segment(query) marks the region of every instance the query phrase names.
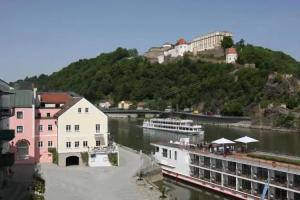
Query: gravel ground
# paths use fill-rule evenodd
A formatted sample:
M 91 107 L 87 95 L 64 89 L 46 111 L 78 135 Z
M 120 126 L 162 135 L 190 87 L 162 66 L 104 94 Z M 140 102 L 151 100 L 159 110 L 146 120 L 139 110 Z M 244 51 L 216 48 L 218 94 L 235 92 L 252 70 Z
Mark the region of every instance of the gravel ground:
M 158 199 L 159 193 L 157 190 L 150 190 L 148 185 L 141 186 L 136 183 L 134 176 L 138 170 L 140 165 L 140 159 L 139 155 L 130 151 L 120 148 L 119 147 L 120 157 L 120 167 L 97 167 L 93 168 L 87 167 L 61 167 L 51 164 L 41 164 L 41 172 L 46 181 L 46 192 L 45 194 L 46 200 L 55 200 L 59 199 L 70 200 L 132 200 L 148 199 L 146 200 Z

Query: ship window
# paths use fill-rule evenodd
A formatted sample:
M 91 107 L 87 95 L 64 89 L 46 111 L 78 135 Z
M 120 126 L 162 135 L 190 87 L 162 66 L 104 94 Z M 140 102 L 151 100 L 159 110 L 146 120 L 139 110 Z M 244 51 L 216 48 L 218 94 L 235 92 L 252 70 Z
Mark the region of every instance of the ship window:
M 162 156 L 163 154 L 163 157 L 167 158 L 169 156 L 167 155 L 168 153 L 167 149 L 163 149 Z
M 159 152 L 159 147 L 155 147 L 155 152 Z

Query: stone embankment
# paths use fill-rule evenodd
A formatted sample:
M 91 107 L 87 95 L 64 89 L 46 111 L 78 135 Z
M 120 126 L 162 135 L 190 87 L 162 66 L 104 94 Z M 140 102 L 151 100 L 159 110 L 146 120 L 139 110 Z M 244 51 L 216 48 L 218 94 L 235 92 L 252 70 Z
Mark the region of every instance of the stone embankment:
M 210 122 L 201 122 L 202 126 L 203 124 L 210 125 L 226 127 L 232 127 L 241 128 L 254 129 L 267 130 L 271 131 L 286 132 L 300 132 L 300 130 L 294 129 L 282 128 L 278 128 L 269 126 L 261 125 L 252 125 L 250 121 L 244 121 L 246 122 L 240 121 L 242 122 L 234 123 L 228 123 Z

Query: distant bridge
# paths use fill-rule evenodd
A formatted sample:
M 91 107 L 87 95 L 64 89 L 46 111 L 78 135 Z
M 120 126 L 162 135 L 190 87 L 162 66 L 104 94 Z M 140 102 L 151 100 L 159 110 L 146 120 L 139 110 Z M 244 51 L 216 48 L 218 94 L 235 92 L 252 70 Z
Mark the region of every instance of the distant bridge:
M 132 110 L 110 109 L 104 109 L 106 110 L 101 110 L 105 113 L 110 117 L 115 118 L 125 118 L 129 117 L 130 118 L 145 117 L 149 118 L 154 117 L 179 117 L 183 119 L 191 119 L 195 121 L 203 121 L 221 123 L 237 123 L 243 121 L 250 121 L 251 119 L 250 117 L 238 116 L 225 116 L 207 115 L 197 114 L 182 112 L 167 112 L 155 110 Z

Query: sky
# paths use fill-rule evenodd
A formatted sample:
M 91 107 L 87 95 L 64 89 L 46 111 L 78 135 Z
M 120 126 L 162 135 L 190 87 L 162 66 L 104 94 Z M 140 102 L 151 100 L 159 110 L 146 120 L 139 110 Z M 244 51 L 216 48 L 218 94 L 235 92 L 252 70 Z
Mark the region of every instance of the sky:
M 195 37 L 209 32 L 223 30 L 231 31 L 234 35 L 234 40 L 237 41 L 242 38 L 248 43 L 282 51 L 300 61 L 300 0 L 254 0 L 248 1 L 244 0 L 229 0 L 225 1 L 217 0 L 153 0 L 149 1 L 143 0 L 101 0 L 51 0 L 47 1 L 35 0 L 0 0 L 0 78 L 8 82 L 23 79 L 27 76 L 50 74 L 61 69 L 71 63 L 80 59 L 96 57 L 103 52 L 109 52 L 114 50 L 118 47 L 135 48 L 142 54 L 149 48 L 153 46 L 159 46 L 166 42 L 175 43 L 178 38 L 183 37 L 190 42 Z

